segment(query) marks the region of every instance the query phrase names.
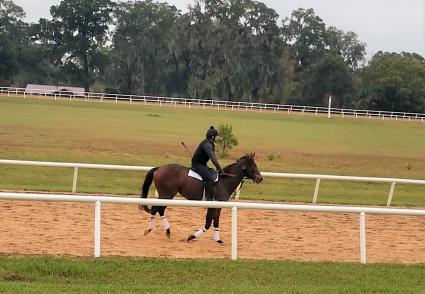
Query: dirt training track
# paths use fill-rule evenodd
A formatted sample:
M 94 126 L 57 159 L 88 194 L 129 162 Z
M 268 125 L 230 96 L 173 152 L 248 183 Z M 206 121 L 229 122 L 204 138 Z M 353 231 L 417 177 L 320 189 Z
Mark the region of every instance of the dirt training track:
M 278 259 L 312 261 L 359 262 L 359 216 L 354 214 L 297 212 L 282 212 L 251 210 L 238 210 L 238 258 L 251 259 Z M 221 234 L 224 244 L 217 244 L 212 240 L 213 232 L 212 228 L 199 239 L 190 243 L 186 242 L 187 235 L 203 226 L 206 208 L 168 207 L 167 213 L 172 229 L 172 235 L 169 240 L 165 235 L 158 217 L 156 229 L 148 236 L 142 235 L 149 222 L 149 215 L 139 211 L 136 205 L 102 204 L 101 249 L 101 256 L 139 256 L 181 258 L 229 258 L 231 241 L 230 234 L 230 209 L 223 209 L 220 224 Z M 93 245 L 94 205 L 86 203 L 71 203 L 20 201 L 0 201 L 0 254 L 32 255 L 36 254 L 86 256 L 93 256 Z M 425 217 L 366 215 L 367 262 L 402 263 L 425 263 Z

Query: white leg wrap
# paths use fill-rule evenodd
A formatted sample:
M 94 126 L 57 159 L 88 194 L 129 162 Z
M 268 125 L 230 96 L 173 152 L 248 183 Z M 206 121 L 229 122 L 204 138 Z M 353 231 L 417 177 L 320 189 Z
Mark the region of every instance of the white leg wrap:
M 162 217 L 161 218 L 163 225 L 164 229 L 166 230 L 170 229 L 170 225 L 167 219 L 168 218 L 164 216 Z
M 196 232 L 195 232 L 194 236 L 197 238 L 201 236 L 201 235 L 208 230 L 204 229 L 206 228 L 204 227 L 200 229 Z
M 154 229 L 156 224 L 156 220 L 155 216 L 151 216 L 151 219 L 149 225 L 148 230 L 152 230 Z
M 214 241 L 219 241 L 220 240 L 219 235 L 219 228 L 214 228 Z

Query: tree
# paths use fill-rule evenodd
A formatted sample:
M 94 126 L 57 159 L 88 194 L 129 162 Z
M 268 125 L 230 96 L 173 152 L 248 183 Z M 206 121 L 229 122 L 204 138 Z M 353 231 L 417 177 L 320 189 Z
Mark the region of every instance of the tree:
M 353 32 L 348 32 L 346 33 L 332 26 L 326 29 L 325 41 L 327 50 L 336 55 L 341 56 L 346 64 L 353 70 L 358 70 L 364 59 L 366 52 L 366 44 L 359 41 L 357 35 Z
M 333 102 L 334 106 L 341 107 L 349 106 L 351 102 L 354 91 L 352 75 L 342 58 L 331 54 L 327 54 L 303 73 L 301 88 L 302 99 L 304 103 L 311 105 L 325 105 L 329 96 L 333 96 Z
M 286 45 L 289 46 L 291 53 L 295 58 L 297 63 L 297 71 L 301 72 L 308 68 L 312 64 L 316 62 L 318 58 L 322 55 L 325 49 L 326 27 L 322 19 L 316 15 L 313 9 L 304 9 L 300 8 L 293 11 L 290 18 L 285 18 L 282 23 L 282 33 L 283 39 Z
M 393 111 L 416 112 L 425 112 L 425 64 L 422 57 L 417 54 L 405 54 L 386 53 L 378 52 L 372 59 L 370 63 L 361 74 L 364 86 L 360 92 L 355 103 L 357 107 L 362 107 L 371 109 Z
M 279 37 L 279 31 L 276 22 L 278 16 L 274 10 L 266 7 L 263 3 L 254 1 L 206 0 L 199 0 L 189 10 L 190 25 L 187 31 L 189 38 L 188 45 L 191 55 L 190 65 L 191 71 L 191 76 L 189 80 L 188 89 L 190 96 L 209 98 L 222 97 L 227 100 L 242 99 L 256 99 L 260 96 L 273 96 L 276 92 L 276 80 L 281 41 Z
M 219 127 L 218 132 L 219 130 L 219 136 L 217 140 L 217 143 L 220 147 L 221 151 L 221 155 L 224 157 L 228 155 L 227 151 L 233 148 L 233 146 L 238 146 L 238 141 L 237 139 L 233 134 L 232 126 L 227 124 L 223 125 L 221 124 Z
M 295 90 L 297 87 L 296 75 L 295 70 L 296 62 L 289 52 L 289 49 L 286 45 L 283 50 L 279 65 L 278 79 L 279 95 L 280 99 L 274 102 L 278 103 L 283 101 L 286 103 L 291 100 L 291 95 L 293 95 Z
M 146 1 L 128 2 L 119 4 L 115 12 L 117 27 L 113 39 L 113 58 L 115 65 L 115 74 L 123 80 L 122 90 L 128 93 L 149 94 L 159 94 L 164 91 L 164 84 L 162 81 L 166 79 L 168 64 L 167 64 L 171 57 L 170 45 L 172 37 L 173 28 L 175 24 L 177 10 L 173 7 L 169 6 L 165 3 L 154 3 L 150 0 Z
M 41 19 L 39 23 L 40 27 L 39 39 L 49 46 L 57 63 L 70 73 L 75 76 L 76 80 L 83 84 L 86 91 L 89 91 L 90 86 L 94 81 L 94 74 L 95 70 L 99 65 L 98 61 L 103 59 L 101 49 L 107 38 L 108 27 L 111 23 L 112 10 L 115 5 L 109 0 L 63 0 L 59 5 L 51 7 L 50 12 L 52 16 L 52 20 Z
M 13 78 L 19 70 L 18 62 L 20 49 L 25 39 L 25 35 L 26 25 L 23 21 L 25 14 L 24 10 L 19 6 L 15 5 L 12 0 L 0 0 L 0 81 L 3 85 L 13 83 Z

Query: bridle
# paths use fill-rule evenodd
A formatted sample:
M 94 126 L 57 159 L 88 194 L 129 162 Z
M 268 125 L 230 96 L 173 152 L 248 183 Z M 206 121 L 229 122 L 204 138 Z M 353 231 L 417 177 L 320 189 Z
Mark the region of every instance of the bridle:
M 256 176 L 255 178 L 249 178 L 248 175 L 245 174 L 245 171 L 247 168 L 246 164 L 241 164 L 238 159 L 235 163 L 236 164 L 244 171 L 244 174 L 242 179 L 248 179 L 255 180 Z M 255 176 L 254 174 L 253 176 Z
M 237 160 L 234 164 L 238 165 L 243 171 L 243 176 L 239 186 L 239 189 L 235 190 L 231 196 L 230 197 L 231 199 L 236 196 L 237 192 L 237 190 L 241 190 L 242 187 L 244 183 L 245 178 L 246 179 L 250 179 L 254 181 L 255 183 L 257 180 L 257 175 L 255 174 L 252 175 L 252 178 L 250 178 L 247 174 L 246 176 L 247 165 L 243 163 L 240 162 L 240 160 Z

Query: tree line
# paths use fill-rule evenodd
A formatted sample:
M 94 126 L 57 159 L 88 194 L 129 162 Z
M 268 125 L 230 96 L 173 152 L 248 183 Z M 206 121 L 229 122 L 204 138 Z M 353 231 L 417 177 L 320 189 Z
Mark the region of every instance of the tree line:
M 150 1 L 132 1 L 116 3 L 109 0 L 64 0 L 50 9 L 50 19 L 41 19 L 35 23 L 24 22 L 25 11 L 11 0 L 0 0 L 0 85 L 24 86 L 28 83 L 47 84 L 65 84 L 85 87 L 86 91 L 149 95 L 178 96 L 195 98 L 272 103 L 289 103 L 319 106 L 326 105 L 327 98 L 331 95 L 335 106 L 395 111 L 425 112 L 425 59 L 417 53 L 395 53 L 378 51 L 369 61 L 365 60 L 366 44 L 360 41 L 356 33 L 343 31 L 335 27 L 326 25 L 313 9 L 297 9 L 289 16 L 279 20 L 279 15 L 272 9 L 260 2 L 249 0 L 198 0 L 184 12 L 169 4 Z

